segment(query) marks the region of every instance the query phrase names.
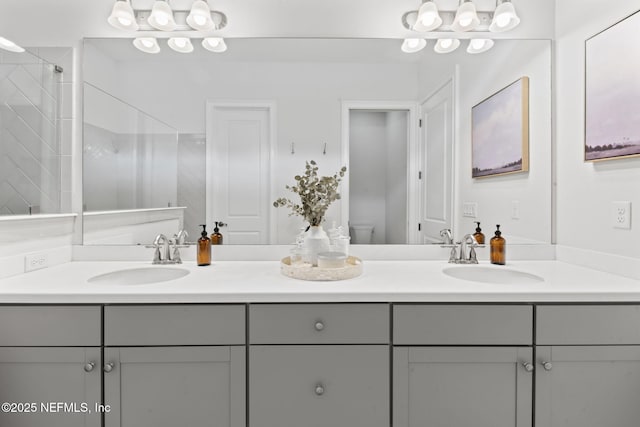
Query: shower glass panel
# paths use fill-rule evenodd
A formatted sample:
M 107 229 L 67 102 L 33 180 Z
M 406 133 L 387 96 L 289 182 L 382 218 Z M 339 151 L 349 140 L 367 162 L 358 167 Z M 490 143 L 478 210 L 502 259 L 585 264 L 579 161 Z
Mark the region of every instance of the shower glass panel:
M 176 129 L 160 121 L 131 105 L 88 83 L 84 83 L 84 153 L 83 157 L 84 177 L 84 212 L 102 212 L 177 207 L 177 164 L 178 134 Z
M 0 56 L 0 215 L 27 215 L 40 213 L 47 214 L 60 213 L 64 210 L 61 206 L 61 147 L 58 129 L 60 102 L 60 89 L 61 75 L 54 64 L 49 63 L 27 52 L 19 54 L 3 52 Z

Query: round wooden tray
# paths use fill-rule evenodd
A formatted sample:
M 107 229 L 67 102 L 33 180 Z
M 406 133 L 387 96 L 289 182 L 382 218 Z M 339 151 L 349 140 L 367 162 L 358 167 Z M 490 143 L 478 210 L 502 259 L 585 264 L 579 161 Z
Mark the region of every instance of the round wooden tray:
M 354 278 L 362 274 L 363 268 L 362 260 L 356 257 L 348 256 L 345 267 L 335 268 L 324 268 L 314 267 L 309 264 L 297 265 L 291 265 L 290 257 L 283 258 L 281 261 L 281 273 L 286 276 L 297 279 L 311 281 L 336 281 Z

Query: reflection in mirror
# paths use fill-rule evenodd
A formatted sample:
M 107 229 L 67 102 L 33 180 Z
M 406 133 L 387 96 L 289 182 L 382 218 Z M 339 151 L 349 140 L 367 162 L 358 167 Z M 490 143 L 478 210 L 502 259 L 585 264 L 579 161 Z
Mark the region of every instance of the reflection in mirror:
M 470 55 L 463 49 L 448 55 L 438 55 L 430 49 L 411 55 L 400 52 L 398 40 L 352 39 L 238 39 L 230 41 L 226 54 L 214 54 L 199 48 L 189 56 L 165 49 L 155 56 L 139 52 L 126 39 L 87 39 L 84 48 L 84 79 L 89 89 L 125 102 L 177 131 L 177 175 L 175 187 L 161 184 L 175 193 L 175 198 L 160 197 L 162 215 L 146 204 L 120 204 L 116 209 L 138 209 L 138 219 L 150 230 L 172 236 L 183 224 L 193 240 L 198 234 L 198 224 L 224 221 L 225 244 L 242 243 L 291 244 L 305 223 L 270 205 L 277 197 L 288 196 L 284 186 L 292 184 L 308 159 L 318 161 L 321 174 L 331 174 L 344 165 L 349 169 L 342 186 L 343 200 L 332 205 L 326 216 L 326 229 L 335 224 L 369 233 L 371 243 L 439 243 L 439 229 L 453 227 L 456 239 L 474 230 L 473 220 L 481 220 L 489 236 L 491 224 L 504 223 L 505 236 L 519 235 L 522 241 L 550 242 L 551 50 L 547 40 L 500 40 L 489 53 Z M 471 180 L 471 106 L 526 74 L 532 81 L 531 120 L 531 171 L 521 176 L 481 180 Z M 100 241 L 118 243 L 117 235 L 134 235 L 113 213 L 111 237 L 103 226 Z M 127 170 L 136 176 L 153 176 L 155 159 L 147 158 L 148 163 L 132 162 L 128 165 L 147 169 Z M 352 139 L 350 135 L 366 122 L 392 124 L 392 129 L 371 128 Z M 165 212 L 169 202 L 182 208 L 182 222 L 163 222 L 173 214 Z M 468 201 L 477 204 L 477 218 L 463 217 L 461 206 Z M 89 176 L 105 166 L 85 167 L 85 182 L 100 182 L 98 175 Z M 359 103 L 402 104 L 379 111 L 369 107 L 358 108 Z M 249 217 L 259 217 L 260 233 L 244 228 Z M 85 128 L 85 156 L 91 140 L 93 122 Z M 106 152 L 126 149 L 115 142 L 105 146 Z M 104 186 L 117 187 L 116 173 L 100 175 L 114 181 Z M 510 205 L 517 200 L 520 218 L 514 219 Z M 85 97 L 85 111 L 95 109 L 91 96 Z M 391 143 L 400 139 L 409 148 L 393 149 Z M 380 155 L 375 166 L 368 160 L 374 149 Z M 226 177 L 234 176 L 222 192 L 217 190 Z M 87 211 L 111 209 L 87 204 Z M 431 134 L 418 126 L 418 119 L 429 126 Z M 359 184 L 353 182 L 359 172 L 366 177 Z M 149 236 L 129 243 L 150 243 Z M 348 153 L 362 146 L 365 154 Z M 98 241 L 85 235 L 85 245 Z M 402 171 L 393 180 L 391 169 Z M 154 179 L 167 179 L 165 173 Z
M 63 186 L 61 169 L 62 149 L 58 129 L 59 122 L 61 69 L 28 52 L 14 53 L 2 50 L 0 54 L 0 215 L 12 215 L 55 214 L 70 211 L 70 206 L 64 206 L 61 199 Z
M 177 131 L 172 127 L 101 90 L 85 82 L 83 94 L 85 103 L 84 116 L 83 182 L 84 186 L 84 239 L 86 244 L 134 244 L 153 241 L 159 227 L 172 227 L 178 230 L 182 228 L 183 220 L 182 209 L 177 208 Z

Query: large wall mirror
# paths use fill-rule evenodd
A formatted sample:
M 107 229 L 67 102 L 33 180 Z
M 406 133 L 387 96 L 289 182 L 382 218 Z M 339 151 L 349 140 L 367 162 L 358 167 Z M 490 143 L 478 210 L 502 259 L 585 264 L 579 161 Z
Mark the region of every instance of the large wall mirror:
M 199 236 L 199 224 L 221 221 L 226 244 L 290 244 L 305 224 L 282 208 L 276 209 L 271 203 L 280 196 L 295 196 L 284 189 L 311 159 L 319 164 L 321 174 L 330 175 L 345 165 L 349 168 L 341 189 L 344 198 L 332 206 L 326 217 L 328 228 L 334 223 L 350 229 L 354 243 L 396 244 L 439 243 L 441 228 L 453 228 L 456 238 L 473 231 L 478 220 L 489 237 L 498 222 L 512 243 L 551 243 L 551 43 L 547 40 L 497 40 L 493 49 L 477 56 L 466 52 L 466 40 L 458 51 L 444 55 L 433 52 L 432 45 L 417 54 L 403 54 L 398 40 L 365 39 L 228 39 L 228 50 L 221 54 L 208 52 L 195 43 L 194 53 L 180 54 L 165 47 L 158 55 L 139 52 L 128 39 L 86 39 L 84 43 L 84 244 L 147 244 L 160 232 L 170 236 L 185 228 L 193 241 Z M 479 179 L 471 178 L 471 107 L 524 76 L 529 77 L 530 170 L 525 173 Z

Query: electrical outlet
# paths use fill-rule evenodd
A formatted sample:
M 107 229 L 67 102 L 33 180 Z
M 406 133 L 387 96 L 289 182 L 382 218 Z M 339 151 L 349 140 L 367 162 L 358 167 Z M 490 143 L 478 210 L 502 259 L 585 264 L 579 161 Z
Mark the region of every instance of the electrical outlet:
M 631 229 L 631 202 L 627 201 L 617 201 L 612 203 L 611 215 L 611 219 L 613 228 L 627 229 Z
M 478 204 L 475 202 L 464 202 L 463 205 L 463 217 L 473 218 L 477 218 L 478 212 Z
M 28 272 L 41 269 L 48 267 L 48 255 L 45 253 L 36 253 L 30 254 L 25 256 L 25 272 Z
M 520 218 L 520 202 L 518 201 L 512 201 L 512 207 L 511 218 L 515 220 L 519 220 Z

